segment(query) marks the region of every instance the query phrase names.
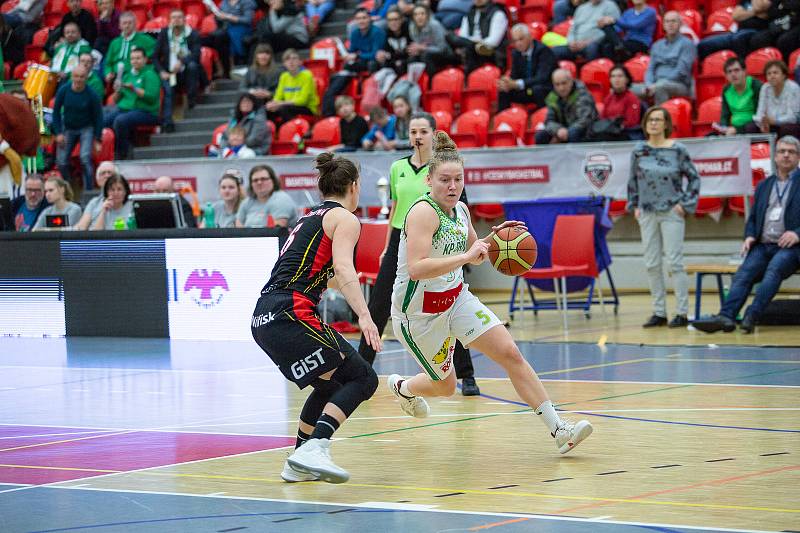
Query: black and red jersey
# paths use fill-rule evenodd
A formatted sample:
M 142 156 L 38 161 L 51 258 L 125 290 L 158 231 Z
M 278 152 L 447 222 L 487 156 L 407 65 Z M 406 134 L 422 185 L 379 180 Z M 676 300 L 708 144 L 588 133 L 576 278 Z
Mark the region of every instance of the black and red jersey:
M 289 290 L 305 294 L 315 305 L 319 303 L 322 293 L 327 287 L 327 281 L 333 276 L 332 241 L 325 233 L 323 227 L 323 217 L 332 209 L 343 206 L 337 202 L 325 201 L 298 220 L 297 224 L 287 239 L 272 272 L 270 279 L 262 290 L 262 296 L 274 290 Z

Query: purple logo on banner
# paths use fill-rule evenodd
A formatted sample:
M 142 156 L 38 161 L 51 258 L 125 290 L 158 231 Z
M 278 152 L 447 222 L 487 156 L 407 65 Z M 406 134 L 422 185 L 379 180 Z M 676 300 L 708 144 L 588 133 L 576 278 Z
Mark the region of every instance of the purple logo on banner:
M 210 272 L 206 269 L 194 269 L 187 279 L 183 291 L 188 294 L 194 302 L 199 306 L 205 308 L 209 308 L 219 304 L 222 299 L 225 292 L 229 291 L 228 283 L 224 275 L 219 270 L 214 270 Z
M 605 152 L 588 152 L 584 164 L 584 175 L 592 186 L 599 191 L 605 186 L 611 176 L 613 168 L 611 159 L 609 154 Z

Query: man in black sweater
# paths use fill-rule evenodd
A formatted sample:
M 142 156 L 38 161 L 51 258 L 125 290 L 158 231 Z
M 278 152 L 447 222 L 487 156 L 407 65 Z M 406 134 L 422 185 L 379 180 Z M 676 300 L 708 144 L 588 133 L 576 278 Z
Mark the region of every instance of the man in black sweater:
M 63 29 L 68 23 L 73 22 L 77 24 L 80 30 L 81 37 L 91 44 L 95 42 L 97 35 L 97 26 L 94 18 L 90 12 L 82 8 L 82 4 L 81 0 L 67 0 L 68 12 L 64 14 L 60 23 L 48 36 L 48 40 L 45 46 L 48 55 L 53 56 L 56 43 L 63 35 Z
M 514 47 L 512 54 L 512 65 L 510 75 L 501 77 L 498 81 L 498 111 L 508 108 L 512 102 L 527 104 L 534 103 L 541 108 L 544 104 L 544 99 L 552 89 L 551 76 L 557 65 L 557 60 L 550 48 L 532 38 L 528 26 L 524 24 L 516 24 L 511 31 L 512 43 Z

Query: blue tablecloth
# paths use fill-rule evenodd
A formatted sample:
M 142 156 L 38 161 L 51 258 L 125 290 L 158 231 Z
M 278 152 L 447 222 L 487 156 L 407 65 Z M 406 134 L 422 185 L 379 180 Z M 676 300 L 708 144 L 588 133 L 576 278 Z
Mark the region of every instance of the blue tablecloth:
M 567 198 L 552 198 L 524 201 L 513 201 L 503 203 L 506 219 L 524 221 L 537 242 L 538 255 L 535 267 L 550 267 L 552 236 L 557 216 L 563 214 L 595 214 L 594 238 L 598 271 L 602 272 L 613 262 L 606 241 L 606 235 L 613 225 L 608 215 L 608 200 L 603 197 L 569 197 Z M 584 277 L 570 277 L 568 281 L 568 292 L 581 290 L 588 286 L 591 280 Z M 552 290 L 552 282 L 548 280 L 528 280 L 542 290 Z

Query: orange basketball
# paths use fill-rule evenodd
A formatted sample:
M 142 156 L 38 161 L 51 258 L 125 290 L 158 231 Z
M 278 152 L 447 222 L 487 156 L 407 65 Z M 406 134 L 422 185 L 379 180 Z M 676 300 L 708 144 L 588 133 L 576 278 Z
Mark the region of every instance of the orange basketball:
M 532 268 L 537 259 L 537 243 L 531 234 L 519 227 L 502 228 L 490 241 L 489 250 L 489 259 L 496 270 L 503 274 L 510 276 L 519 276 Z

